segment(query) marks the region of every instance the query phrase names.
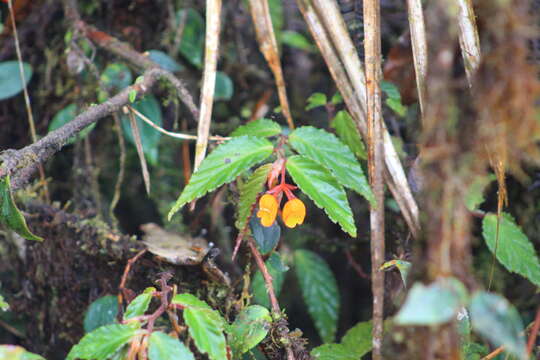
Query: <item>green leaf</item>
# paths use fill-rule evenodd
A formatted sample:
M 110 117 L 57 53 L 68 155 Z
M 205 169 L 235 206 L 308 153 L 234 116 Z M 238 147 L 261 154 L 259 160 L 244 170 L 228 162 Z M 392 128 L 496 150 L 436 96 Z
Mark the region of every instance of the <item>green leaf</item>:
M 407 107 L 402 104 L 401 100 L 401 96 L 398 88 L 392 83 L 385 81 L 381 81 L 381 89 L 388 97 L 385 102 L 392 110 L 400 116 L 405 116 L 407 111 Z
M 297 155 L 288 158 L 286 165 L 288 171 L 294 181 L 305 194 L 310 197 L 319 208 L 323 208 L 326 213 L 333 222 L 338 223 L 345 232 L 349 233 L 352 237 L 356 237 L 356 227 L 354 223 L 353 215 L 343 188 L 329 170 L 307 157 Z
M 200 14 L 195 9 L 184 9 L 178 11 L 177 14 L 176 19 L 178 26 L 183 26 L 182 38 L 181 38 L 179 51 L 190 63 L 198 68 L 202 68 L 202 61 L 204 46 L 205 28 L 204 21 Z
M 3 311 L 8 311 L 9 309 L 9 304 L 7 303 L 2 295 L 0 295 L 0 310 Z
M 177 339 L 170 336 L 160 331 L 156 331 L 151 334 L 149 341 L 148 355 L 150 360 L 195 360 L 193 353 L 182 343 Z
M 331 270 L 325 261 L 319 255 L 307 250 L 297 250 L 294 254 L 295 268 L 302 292 L 304 300 L 308 307 L 308 311 L 315 324 L 321 339 L 326 343 L 332 342 L 335 338 L 339 310 L 340 296 L 336 280 Z
M 259 305 L 252 305 L 243 309 L 238 315 L 228 332 L 230 335 L 230 340 L 229 342 L 233 350 L 235 356 L 243 354 L 256 346 L 265 338 L 269 331 L 272 320 L 270 313 L 266 308 Z
M 331 127 L 335 129 L 338 136 L 351 150 L 356 156 L 358 158 L 363 160 L 367 160 L 367 154 L 366 149 L 358 131 L 354 123 L 352 118 L 346 110 L 340 110 L 336 115 L 331 123 Z
M 116 296 L 108 295 L 109 296 L 104 296 L 97 299 L 90 304 L 85 314 L 83 324 L 85 333 L 88 333 L 102 326 L 115 323 L 118 312 L 118 301 Z
M 335 105 L 341 104 L 343 101 L 343 99 L 340 93 L 341 92 L 336 92 L 331 99 L 331 103 Z
M 134 299 L 130 303 L 126 309 L 123 319 L 127 320 L 135 317 L 142 316 L 148 309 L 150 303 L 152 299 L 152 293 L 157 290 L 154 288 L 147 288 L 144 293 L 139 295 Z
M 253 216 L 250 221 L 250 227 L 252 235 L 254 239 L 261 254 L 265 255 L 272 251 L 277 245 L 279 241 L 281 233 L 281 229 L 276 220 L 271 226 L 267 227 L 263 226 L 260 221 L 260 218 Z
M 130 103 L 134 103 L 137 97 L 137 91 L 135 90 L 131 90 L 128 95 L 129 101 Z
M 484 356 L 488 354 L 488 348 L 485 346 L 477 343 L 471 342 L 467 342 L 463 344 L 462 343 L 461 349 L 462 359 L 465 360 L 481 360 Z
M 330 170 L 340 184 L 355 191 L 374 204 L 375 199 L 367 180 L 360 165 L 351 151 L 349 147 L 344 144 L 334 135 L 323 130 L 309 126 L 305 126 L 295 129 L 289 136 L 289 142 L 300 154 L 308 157 Z
M 178 294 L 173 297 L 171 301 L 172 304 L 175 304 L 180 305 L 184 307 L 195 307 L 207 309 L 211 310 L 211 307 L 205 302 L 201 300 L 192 294 L 186 293 L 182 293 L 184 294 Z
M 351 352 L 348 348 L 341 344 L 324 344 L 313 349 L 310 354 L 316 360 L 358 360 L 359 358 L 355 353 Z
M 178 72 L 182 70 L 182 66 L 167 54 L 162 51 L 158 50 L 148 50 L 147 52 L 150 59 L 157 64 L 162 68 L 170 72 Z
M 498 295 L 485 292 L 476 292 L 471 300 L 470 309 L 473 329 L 491 342 L 497 347 L 504 346 L 507 352 L 521 359 L 527 359 L 525 348 L 525 341 L 522 333 L 524 329 L 521 319 L 516 309 L 504 298 Z
M 503 213 L 500 220 L 498 245 L 496 255 L 498 260 L 508 271 L 517 273 L 528 279 L 537 286 L 540 286 L 540 263 L 534 247 L 528 238 L 521 229 L 515 222 L 511 215 Z M 497 215 L 493 214 L 487 214 L 483 219 L 482 227 L 483 229 L 483 236 L 487 244 L 489 249 L 492 253 L 495 251 L 496 243 Z
M 202 354 L 206 352 L 211 360 L 220 360 L 227 359 L 226 342 L 223 334 L 224 324 L 219 315 L 215 311 L 199 307 L 186 307 L 183 314 L 187 327 L 188 325 L 190 335 L 193 339 L 196 346 Z
M 115 93 L 131 85 L 133 79 L 131 71 L 128 66 L 122 63 L 110 63 L 104 70 L 100 76 L 100 81 L 107 89 L 109 93 Z M 108 93 L 101 90 L 98 90 L 98 99 L 100 103 L 106 101 L 109 95 Z
M 73 347 L 67 356 L 67 360 L 83 359 L 84 360 L 104 360 L 111 356 L 132 339 L 139 331 L 140 323 L 131 323 L 129 324 L 114 324 L 103 326 L 85 335 L 78 344 Z
M 497 177 L 493 174 L 489 174 L 485 176 L 477 176 L 473 181 L 466 193 L 465 198 L 465 204 L 467 208 L 472 211 L 477 210 L 480 205 L 485 201 L 483 194 L 486 187 Z
M 346 332 L 341 341 L 341 343 L 350 353 L 354 354 L 356 359 L 360 358 L 372 350 L 372 321 L 366 321 L 364 322 L 360 322 Z
M 311 41 L 307 39 L 304 35 L 295 31 L 286 30 L 281 33 L 281 39 L 282 43 L 291 47 L 310 52 L 316 52 L 316 48 Z
M 158 161 L 158 146 L 162 134 L 134 114 L 139 130 L 144 153 L 146 158 L 150 164 L 157 165 Z M 162 114 L 160 104 L 153 95 L 146 95 L 146 96 L 132 105 L 134 109 L 141 113 L 149 119 L 155 124 L 161 127 L 162 125 Z M 131 144 L 136 145 L 128 115 L 122 114 L 121 116 L 123 133 L 126 138 Z
M 273 148 L 272 143 L 265 139 L 249 136 L 241 136 L 243 137 L 234 138 L 219 146 L 203 160 L 200 167 L 192 176 L 189 182 L 168 214 L 168 220 L 187 203 L 203 196 L 208 192 L 213 190 L 219 186 L 230 182 L 254 165 L 262 161 L 271 155 Z
M 310 110 L 317 107 L 321 106 L 325 106 L 327 103 L 327 98 L 325 94 L 324 93 L 316 92 L 311 95 L 307 100 L 307 104 L 305 108 L 305 110 Z
M 463 307 L 467 300 L 467 291 L 464 285 L 458 280 L 454 278 L 441 278 L 427 286 L 417 282 L 412 287 L 402 307 L 395 318 L 396 324 L 405 325 L 438 325 L 449 321 L 455 317 L 459 310 Z
M 48 128 L 48 132 L 53 131 L 63 126 L 73 120 L 77 115 L 77 108 L 76 104 L 70 104 L 55 114 L 55 115 L 50 123 Z M 67 145 L 75 143 L 77 141 L 84 139 L 95 127 L 96 123 L 92 123 L 79 132 L 78 134 L 69 138 L 66 142 Z
M 24 83 L 21 81 L 20 74 L 19 65 L 18 61 L 7 61 L 3 62 L 0 62 L 0 100 L 6 99 L 16 95 L 24 89 L 24 88 L 29 82 L 32 76 L 32 69 L 31 65 L 27 63 L 23 63 L 23 70 L 25 82 Z
M 0 179 L 0 203 L 1 207 L 0 214 L 0 223 L 1 223 L 8 228 L 14 231 L 22 237 L 28 240 L 43 241 L 43 238 L 35 235 L 29 230 L 24 217 L 16 206 L 11 192 L 10 177 L 8 175 Z
M 247 181 L 239 186 L 239 199 L 237 207 L 237 220 L 235 224 L 237 229 L 241 231 L 245 228 L 248 218 L 251 213 L 252 207 L 256 201 L 258 194 L 263 191 L 265 182 L 272 167 L 272 164 L 264 164 L 253 172 Z
M 272 278 L 272 283 L 276 297 L 278 297 L 281 291 L 285 278 L 285 273 L 289 270 L 283 263 L 279 254 L 274 251 L 266 261 L 265 264 L 269 273 Z M 253 301 L 267 308 L 270 307 L 270 304 L 264 280 L 260 271 L 257 271 L 253 278 L 251 286 L 251 291 L 253 295 Z
M 466 343 L 470 341 L 471 327 L 470 318 L 469 313 L 466 307 L 462 307 L 458 312 L 456 317 L 457 323 L 457 331 L 460 337 L 460 341 L 462 344 Z
M 12 345 L 0 345 L 0 360 L 45 360 L 44 358 L 36 354 L 26 351 L 23 347 Z
M 216 81 L 215 86 L 214 101 L 223 100 L 229 100 L 232 96 L 234 92 L 234 86 L 232 81 L 228 75 L 220 71 L 216 71 Z
M 268 119 L 261 118 L 254 121 L 248 123 L 244 125 L 240 126 L 232 132 L 230 136 L 235 137 L 246 135 L 261 137 L 268 137 L 275 136 L 281 133 L 281 126 L 277 123 Z

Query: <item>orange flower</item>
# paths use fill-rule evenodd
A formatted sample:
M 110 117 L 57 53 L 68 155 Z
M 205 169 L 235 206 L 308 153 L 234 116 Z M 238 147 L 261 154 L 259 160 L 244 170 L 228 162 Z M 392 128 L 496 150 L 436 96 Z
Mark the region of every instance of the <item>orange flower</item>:
M 276 218 L 279 205 L 274 195 L 268 194 L 264 194 L 259 201 L 259 210 L 256 215 L 261 219 L 261 224 L 266 227 L 270 227 L 274 222 Z
M 293 229 L 296 225 L 302 224 L 305 218 L 306 214 L 306 208 L 303 202 L 299 198 L 295 198 L 286 202 L 283 208 L 282 213 L 282 218 L 286 226 Z

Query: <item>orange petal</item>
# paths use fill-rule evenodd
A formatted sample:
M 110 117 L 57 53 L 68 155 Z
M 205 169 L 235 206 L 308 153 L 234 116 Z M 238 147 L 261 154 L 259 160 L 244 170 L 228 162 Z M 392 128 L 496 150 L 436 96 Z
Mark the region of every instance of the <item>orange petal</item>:
M 306 215 L 306 208 L 303 202 L 300 199 L 296 198 L 288 201 L 283 208 L 282 214 L 282 218 L 286 226 L 290 228 L 294 228 L 295 226 L 303 223 Z
M 277 200 L 273 195 L 269 194 L 264 194 L 259 201 L 259 210 L 256 215 L 261 219 L 261 224 L 266 227 L 271 226 L 274 222 L 277 215 L 278 207 L 279 206 Z

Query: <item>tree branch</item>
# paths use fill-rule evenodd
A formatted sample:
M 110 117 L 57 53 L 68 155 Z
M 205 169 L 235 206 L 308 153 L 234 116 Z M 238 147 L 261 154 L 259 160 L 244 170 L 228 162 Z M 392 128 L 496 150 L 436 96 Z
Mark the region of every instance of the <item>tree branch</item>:
M 64 12 L 66 17 L 71 23 L 74 29 L 78 31 L 84 36 L 90 40 L 96 45 L 128 61 L 137 67 L 146 70 L 157 68 L 161 68 L 159 65 L 146 56 L 135 50 L 128 44 L 121 41 L 109 35 L 86 23 L 82 20 L 78 11 L 76 0 L 64 0 Z M 190 93 L 185 86 L 183 82 L 171 73 L 163 69 L 163 75 L 175 88 L 179 94 L 179 98 L 189 110 L 196 122 L 199 117 L 199 111 Z
M 37 165 L 46 161 L 59 151 L 66 143 L 68 139 L 78 133 L 89 125 L 121 109 L 121 107 L 129 103 L 129 94 L 133 91 L 137 91 L 137 97 L 144 95 L 154 86 L 158 79 L 163 78 L 170 80 L 172 75 L 163 69 L 153 68 L 144 73 L 142 81 L 126 88 L 119 93 L 102 104 L 96 105 L 92 105 L 70 122 L 60 128 L 49 133 L 44 137 L 38 141 L 19 150 L 7 150 L 0 154 L 0 178 L 10 174 L 12 175 L 12 189 L 16 189 L 26 184 L 31 176 L 37 168 Z

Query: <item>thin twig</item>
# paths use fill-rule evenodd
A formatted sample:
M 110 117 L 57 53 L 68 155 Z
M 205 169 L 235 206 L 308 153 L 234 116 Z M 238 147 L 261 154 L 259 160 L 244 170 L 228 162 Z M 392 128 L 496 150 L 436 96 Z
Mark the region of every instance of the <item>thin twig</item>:
M 346 257 L 349 264 L 361 278 L 367 279 L 369 280 L 370 279 L 369 275 L 364 272 L 360 264 L 357 263 L 354 259 L 350 250 L 345 250 Z
M 46 161 L 59 151 L 66 143 L 68 139 L 78 133 L 89 125 L 119 110 L 125 105 L 129 103 L 129 94 L 133 91 L 137 92 L 138 96 L 146 94 L 156 84 L 158 79 L 163 78 L 169 81 L 169 73 L 161 69 L 155 68 L 146 71 L 143 75 L 142 81 L 126 88 L 119 93 L 103 103 L 91 106 L 71 121 L 60 128 L 50 132 L 45 136 L 36 142 L 18 150 L 6 150 L 0 154 L 0 159 L 2 162 L 0 168 L 0 178 L 8 174 L 12 174 L 12 189 L 18 189 L 26 183 L 37 169 L 37 165 Z
M 529 337 L 527 344 L 527 356 L 529 357 L 532 352 L 534 346 L 536 342 L 536 339 L 540 329 L 540 305 L 537 310 L 535 318 Z
M 198 137 L 196 135 L 192 135 L 181 133 L 171 132 L 164 129 L 153 122 L 147 117 L 143 114 L 138 111 L 134 108 L 128 104 L 129 109 L 142 120 L 155 129 L 160 132 L 168 136 L 179 139 L 186 140 L 197 140 Z M 223 141 L 231 139 L 230 137 L 214 136 L 209 136 L 207 140 L 216 141 Z
M 162 68 L 148 57 L 136 51 L 129 45 L 113 37 L 82 21 L 78 10 L 76 0 L 63 0 L 64 4 L 64 10 L 66 17 L 71 22 L 74 29 L 78 31 L 98 46 L 110 52 L 127 60 L 132 64 L 142 69 L 147 70 L 155 68 Z M 196 121 L 199 116 L 199 111 L 190 93 L 183 82 L 171 73 L 162 69 L 164 71 L 163 75 L 174 87 L 179 94 L 179 98 L 189 110 Z
M 195 153 L 194 168 L 196 172 L 205 157 L 207 148 L 214 98 L 219 42 L 219 36 L 221 24 L 221 16 L 222 0 L 207 0 L 206 13 L 205 61 L 201 97 L 200 113 Z
M 17 54 L 19 71 L 20 79 L 23 86 L 23 90 L 30 131 L 32 142 L 37 142 L 37 135 L 31 106 L 30 102 L 30 98 L 28 93 L 24 71 L 22 58 L 16 25 L 15 16 L 12 3 L 12 0 L 8 0 L 9 9 L 11 22 L 12 22 L 16 53 Z M 43 167 L 40 163 L 38 166 L 40 178 L 40 182 L 43 186 L 44 193 L 46 202 L 50 204 L 50 194 L 49 196 L 48 186 Z
M 382 360 L 383 321 L 384 317 L 383 311 L 384 303 L 384 272 L 377 270 L 384 261 L 385 244 L 384 233 L 384 184 L 383 180 L 384 160 L 383 131 L 381 109 L 381 96 L 380 83 L 382 71 L 381 63 L 380 5 L 378 0 L 364 0 L 364 17 L 366 69 L 368 143 L 368 164 L 370 183 L 376 201 L 376 205 L 370 205 L 371 250 L 373 307 L 373 328 L 372 332 L 373 360 Z
M 137 152 L 140 162 L 144 183 L 147 194 L 150 194 L 150 178 L 146 160 L 143 147 L 139 129 L 138 124 L 132 111 L 128 110 L 128 116 L 130 120 L 131 129 Z
M 114 211 L 118 202 L 120 198 L 122 185 L 125 173 L 126 153 L 125 141 L 123 135 L 120 121 L 119 117 L 117 113 L 113 113 L 114 126 L 115 132 L 116 132 L 120 150 L 119 165 L 119 169 L 114 189 L 114 194 L 111 201 L 109 211 L 109 215 L 114 224 L 118 226 L 118 221 L 115 216 Z

